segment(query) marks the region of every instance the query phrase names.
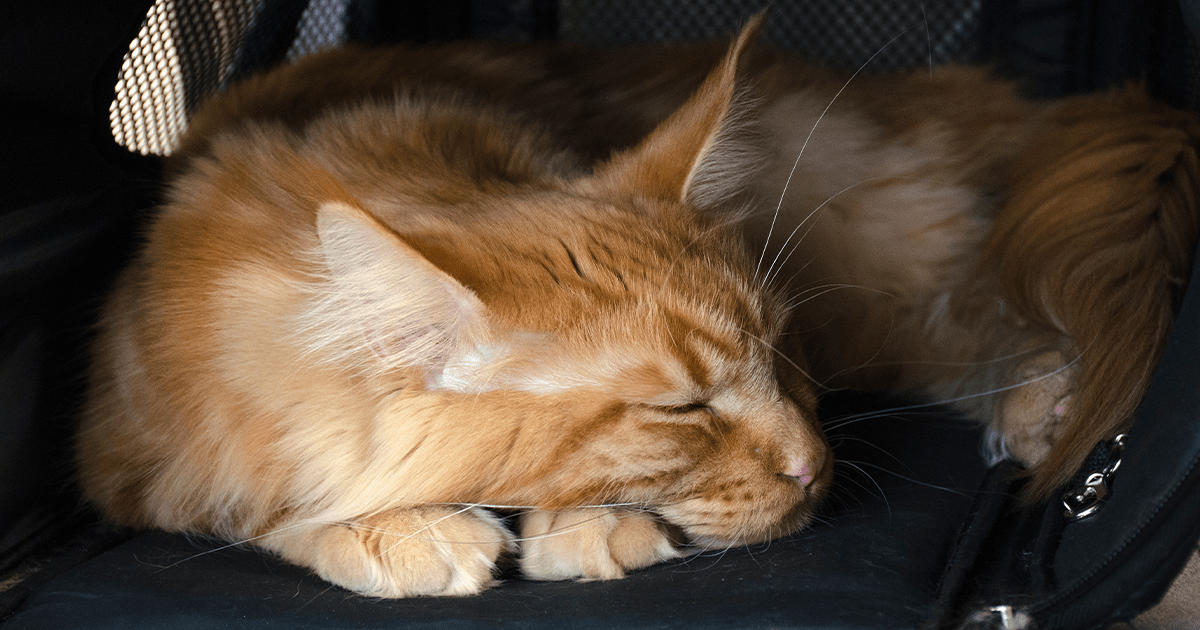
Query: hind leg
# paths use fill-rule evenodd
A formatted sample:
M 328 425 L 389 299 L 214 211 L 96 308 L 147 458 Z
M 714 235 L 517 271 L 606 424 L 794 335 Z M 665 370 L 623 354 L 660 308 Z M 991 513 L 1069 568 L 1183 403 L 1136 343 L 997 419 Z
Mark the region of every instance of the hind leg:
M 986 455 L 992 464 L 1010 457 L 1029 467 L 1045 459 L 1067 425 L 1079 370 L 1069 356 L 1073 341 L 1060 332 L 1033 324 L 1007 307 L 996 282 L 980 276 L 925 303 L 917 304 L 905 317 L 896 317 L 889 358 L 899 366 L 893 389 L 922 392 L 932 401 L 946 401 L 987 426 Z
M 1051 351 L 1036 356 L 1020 366 L 1015 375 L 1017 386 L 1003 393 L 988 431 L 988 453 L 994 462 L 1010 456 L 1029 467 L 1045 459 L 1065 427 L 1075 386 L 1076 370 L 1059 351 Z
M 1073 346 L 1071 340 L 1058 332 L 1034 325 L 1007 310 L 1003 300 L 986 289 L 989 283 L 980 283 L 971 289 L 972 297 L 947 311 L 945 319 L 927 326 L 928 332 L 915 335 L 929 364 L 916 363 L 905 370 L 905 380 L 937 400 L 954 401 L 954 405 L 987 426 L 985 454 L 991 464 L 1010 457 L 1029 467 L 1045 459 L 1065 428 L 1079 372 L 1066 349 Z M 946 363 L 941 365 L 927 353 L 930 349 Z
M 363 595 L 390 598 L 436 595 L 466 595 L 478 593 L 491 585 L 493 570 L 499 555 L 513 548 L 511 535 L 495 515 L 483 509 L 427 506 L 392 510 L 351 522 L 282 530 L 261 540 L 260 545 L 278 553 L 286 560 L 309 568 L 328 581 Z
M 1062 333 L 1034 325 L 1007 310 L 997 292 L 988 291 L 989 283 L 982 282 L 971 287 L 971 298 L 957 301 L 953 308 L 939 310 L 944 315 L 912 333 L 908 348 L 918 347 L 922 350 L 908 353 L 918 359 L 903 370 L 905 389 L 923 391 L 935 401 L 952 401 L 955 406 L 987 426 L 985 454 L 991 464 L 1010 457 L 1029 467 L 1044 461 L 1068 424 L 1079 371 L 1068 350 L 1075 345 Z

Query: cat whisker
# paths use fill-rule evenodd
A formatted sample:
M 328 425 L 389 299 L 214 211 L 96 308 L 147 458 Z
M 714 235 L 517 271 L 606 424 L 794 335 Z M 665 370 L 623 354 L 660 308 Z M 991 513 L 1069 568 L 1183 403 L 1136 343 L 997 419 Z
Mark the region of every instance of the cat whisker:
M 869 183 L 884 181 L 906 181 L 940 183 L 927 178 L 909 177 L 898 175 L 883 175 L 863 179 L 847 186 L 827 198 L 800 221 L 781 245 L 775 257 L 766 272 L 762 286 L 768 286 L 783 269 L 814 227 L 810 224 L 804 234 L 791 246 L 788 252 L 789 244 L 796 235 L 813 217 L 818 215 L 830 203 L 841 195 Z M 787 255 L 780 261 L 784 251 L 788 251 Z M 767 247 L 764 243 L 764 255 Z
M 406 536 L 399 537 L 398 540 L 385 550 L 381 550 L 377 557 L 381 557 L 404 542 L 414 538 L 419 534 L 449 519 L 469 511 L 474 508 L 468 505 L 455 512 L 446 515 L 434 521 L 428 523 L 423 527 Z M 420 538 L 420 540 L 428 540 L 425 538 Z M 500 542 L 498 541 L 487 541 L 490 542 Z
M 927 409 L 992 395 L 1020 388 L 1054 376 L 1074 366 L 1082 357 L 1082 352 L 1070 362 L 1050 372 L 1010 385 L 986 391 L 932 402 L 920 403 L 860 414 L 851 415 L 826 424 L 827 429 L 839 428 L 856 422 L 914 410 Z
M 844 435 L 840 435 L 833 439 L 839 440 L 839 443 L 846 442 L 854 442 L 863 444 L 871 447 L 900 465 L 904 466 L 903 460 L 897 457 L 887 450 L 865 439 L 853 436 Z
M 865 61 L 846 81 L 830 100 L 813 125 L 805 139 L 786 179 L 774 212 L 768 232 L 767 238 L 764 242 L 764 250 L 753 277 L 757 279 L 759 271 L 781 210 L 785 196 L 807 146 L 821 121 L 840 96 L 853 80 L 880 54 L 893 43 L 916 26 L 914 25 L 903 31 L 882 46 Z
M 921 9 L 926 33 L 927 41 L 929 75 L 931 82 L 933 79 L 933 60 L 931 35 L 928 18 L 924 3 L 921 3 Z
M 780 535 L 777 533 L 771 535 L 767 541 L 758 545 L 744 547 L 747 555 L 761 570 L 762 566 L 761 564 L 756 556 L 765 553 L 769 550 L 773 537 Z
M 297 528 L 311 525 L 314 523 L 307 521 L 302 521 L 291 525 L 269 531 L 265 533 L 255 536 L 238 540 L 188 556 L 168 565 L 159 568 L 159 571 L 164 571 L 175 567 L 186 562 L 214 553 L 241 546 L 245 544 Z M 220 540 L 217 536 L 211 536 L 197 535 L 207 540 Z
M 498 510 L 542 510 L 546 508 L 531 505 L 487 504 L 489 503 L 429 503 L 423 505 L 452 506 L 464 505 L 464 506 Z M 624 503 L 612 503 L 590 504 L 573 506 L 569 509 L 615 508 L 628 508 L 645 507 L 645 504 L 638 502 L 628 502 Z
M 884 501 L 885 506 L 887 510 L 889 521 L 891 520 L 892 514 L 890 504 L 882 487 L 877 481 L 860 466 L 856 462 L 845 460 L 835 461 L 835 466 L 839 463 L 852 468 L 859 472 L 874 485 L 878 492 L 879 498 Z M 866 490 L 870 490 L 864 485 L 858 484 Z
M 413 539 L 434 542 L 473 544 L 490 544 L 500 541 L 457 541 L 436 539 L 417 536 L 422 532 L 447 519 L 476 507 L 480 508 L 502 510 L 512 510 L 518 512 L 539 510 L 538 506 L 501 504 L 461 503 L 430 503 L 425 506 L 462 506 L 459 510 L 429 523 L 415 532 L 404 534 L 383 528 L 366 525 L 359 521 L 343 520 L 307 519 L 254 536 L 240 539 L 190 555 L 175 562 L 158 568 L 162 571 L 203 556 L 248 544 L 267 537 L 283 534 L 294 529 L 319 525 L 338 525 L 350 528 L 398 536 L 403 540 Z M 572 509 L 593 509 L 616 508 L 632 511 L 652 511 L 643 504 L 630 502 L 587 505 L 578 506 Z M 197 536 L 206 540 L 221 540 L 214 536 Z M 584 521 L 572 527 L 578 528 L 588 521 Z M 568 528 L 558 534 L 572 530 Z
M 701 549 L 697 552 L 689 556 L 679 564 L 687 566 L 694 571 L 698 571 L 707 569 L 721 561 L 728 552 L 731 547 L 726 547 L 722 549 Z M 700 567 L 690 566 L 702 558 L 711 560 L 708 566 Z
M 924 487 L 954 494 L 965 497 L 971 495 L 963 490 L 927 483 L 914 478 L 900 474 L 883 466 L 863 461 L 858 461 L 851 465 L 869 467 L 897 478 Z
M 932 403 L 890 408 L 833 419 L 824 424 L 825 430 L 837 430 L 854 423 L 885 418 L 903 419 L 922 414 L 930 416 L 936 416 L 942 414 L 942 410 L 936 409 L 921 410 L 933 407 L 939 407 L 947 403 L 939 402 L 930 402 Z
M 800 294 L 812 293 L 814 295 L 807 295 L 801 299 L 799 295 L 796 296 L 799 301 L 794 304 L 789 305 L 789 309 L 798 307 L 812 300 L 834 291 L 849 289 L 857 289 L 865 292 L 874 293 L 888 298 L 895 297 L 888 292 L 858 284 L 850 284 L 846 283 L 836 284 L 831 283 L 820 285 L 801 291 Z
M 861 285 L 849 284 L 829 284 L 813 287 L 801 292 L 801 294 L 818 291 L 815 295 L 808 296 L 794 305 L 789 305 L 789 310 L 801 306 L 811 300 L 816 299 L 832 291 L 848 289 L 855 289 L 879 295 L 888 298 L 894 298 L 895 296 L 885 291 Z M 884 351 L 891 337 L 895 322 L 895 311 L 890 300 L 885 302 L 891 322 L 887 329 L 887 334 L 881 341 L 873 354 L 860 366 L 847 368 L 826 377 L 826 382 L 832 381 L 845 372 L 855 370 L 868 365 L 873 365 L 874 360 Z M 834 389 L 823 383 L 821 387 L 828 391 L 834 391 Z
M 417 531 L 410 534 L 406 534 L 386 529 L 349 521 L 330 524 L 338 524 L 349 528 L 394 536 L 400 538 L 390 549 L 410 539 L 431 542 L 451 544 L 494 544 L 505 540 L 455 540 L 425 536 L 417 536 L 420 532 L 425 530 L 453 514 L 436 521 Z M 593 516 L 567 526 L 553 529 L 545 533 L 532 536 L 511 538 L 512 542 L 520 542 L 544 539 L 562 535 L 586 528 L 592 522 L 613 513 L 608 512 Z
M 834 525 L 834 520 L 830 518 L 821 516 L 816 514 L 814 514 L 809 517 L 810 521 L 810 525 L 814 523 L 824 526 L 831 527 Z
M 333 584 L 330 584 L 299 607 L 297 610 L 302 610 L 335 587 Z M 299 593 L 299 584 L 297 590 L 297 596 Z
M 773 345 L 761 338 L 743 329 L 738 329 L 744 334 L 759 342 L 785 361 L 817 387 L 826 391 L 832 391 L 827 387 L 822 383 L 818 381 L 792 359 Z
M 825 504 L 824 509 L 833 515 L 837 515 L 839 512 L 850 513 L 852 509 L 848 499 L 853 499 L 858 505 L 857 511 L 860 513 L 865 513 L 865 503 L 844 484 L 849 481 L 865 489 L 865 486 L 844 478 L 838 476 L 835 483 L 831 488 Z M 830 516 L 827 520 L 830 525 L 835 524 L 838 516 Z M 832 504 L 836 500 L 841 506 L 840 510 L 833 507 Z
M 944 361 L 922 360 L 878 362 L 869 362 L 852 367 L 846 368 L 833 374 L 830 379 L 861 368 L 916 366 L 969 367 L 977 367 L 1004 362 L 1045 351 L 1051 346 L 1044 344 L 1016 352 L 992 358 L 975 361 Z

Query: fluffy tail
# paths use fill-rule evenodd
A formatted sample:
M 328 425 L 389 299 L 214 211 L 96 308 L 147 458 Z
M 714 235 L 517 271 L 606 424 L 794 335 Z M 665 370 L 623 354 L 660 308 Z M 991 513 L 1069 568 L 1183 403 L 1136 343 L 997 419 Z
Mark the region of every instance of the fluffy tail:
M 1025 316 L 1073 337 L 1078 353 L 1078 378 L 1062 434 L 1045 460 L 1030 469 L 1026 499 L 1043 500 L 1071 478 L 1096 442 L 1126 429 L 1160 357 L 1189 269 L 1200 225 L 1197 202 L 1200 197 L 1200 121 L 1192 112 L 1181 112 L 1153 102 L 1141 89 L 1129 88 L 1117 93 L 1069 100 L 1049 118 L 1052 129 L 1015 163 L 1009 196 L 1000 210 L 986 250 L 987 261 L 998 266 L 1007 297 Z

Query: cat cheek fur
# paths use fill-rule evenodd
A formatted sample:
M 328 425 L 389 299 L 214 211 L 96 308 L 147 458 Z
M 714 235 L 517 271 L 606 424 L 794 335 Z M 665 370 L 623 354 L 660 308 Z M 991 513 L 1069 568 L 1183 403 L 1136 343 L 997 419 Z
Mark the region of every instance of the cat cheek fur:
M 786 400 L 773 408 L 759 407 L 744 416 L 718 420 L 711 444 L 711 459 L 693 469 L 684 483 L 690 488 L 678 501 L 666 504 L 659 510 L 667 521 L 682 528 L 692 543 L 704 547 L 723 547 L 760 542 L 793 532 L 807 524 L 829 489 L 833 475 L 832 454 L 820 429 L 800 416 L 795 405 Z
M 828 490 L 832 477 L 832 455 L 820 430 L 800 415 L 794 404 L 787 400 L 770 407 L 760 406 L 739 418 L 714 417 L 690 423 L 665 422 L 640 408 L 615 406 L 560 446 L 555 461 L 558 474 L 541 474 L 542 488 L 556 487 L 555 495 L 540 495 L 538 504 L 553 509 L 600 502 L 629 503 L 651 502 L 667 522 L 680 527 L 690 542 L 705 548 L 759 542 L 792 532 L 806 524 Z M 560 480 L 560 484 L 544 485 L 548 479 Z

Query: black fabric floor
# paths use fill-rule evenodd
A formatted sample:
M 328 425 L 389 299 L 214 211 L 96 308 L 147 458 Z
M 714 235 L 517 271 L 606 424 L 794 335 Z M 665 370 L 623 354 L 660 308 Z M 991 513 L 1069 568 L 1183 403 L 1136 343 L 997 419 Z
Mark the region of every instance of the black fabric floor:
M 706 553 L 632 573 L 622 581 L 537 583 L 507 572 L 502 584 L 476 597 L 386 601 L 364 598 L 333 587 L 302 570 L 249 550 L 158 532 L 144 533 L 45 583 L 6 622 L 4 630 L 267 628 L 649 628 L 917 628 L 934 612 L 940 578 L 985 472 L 978 450 L 979 432 L 971 425 L 935 409 L 924 408 L 861 418 L 856 415 L 893 407 L 895 401 L 843 394 L 827 402 L 826 419 L 854 419 L 829 433 L 839 458 L 837 487 L 819 524 L 794 536 L 753 547 Z

